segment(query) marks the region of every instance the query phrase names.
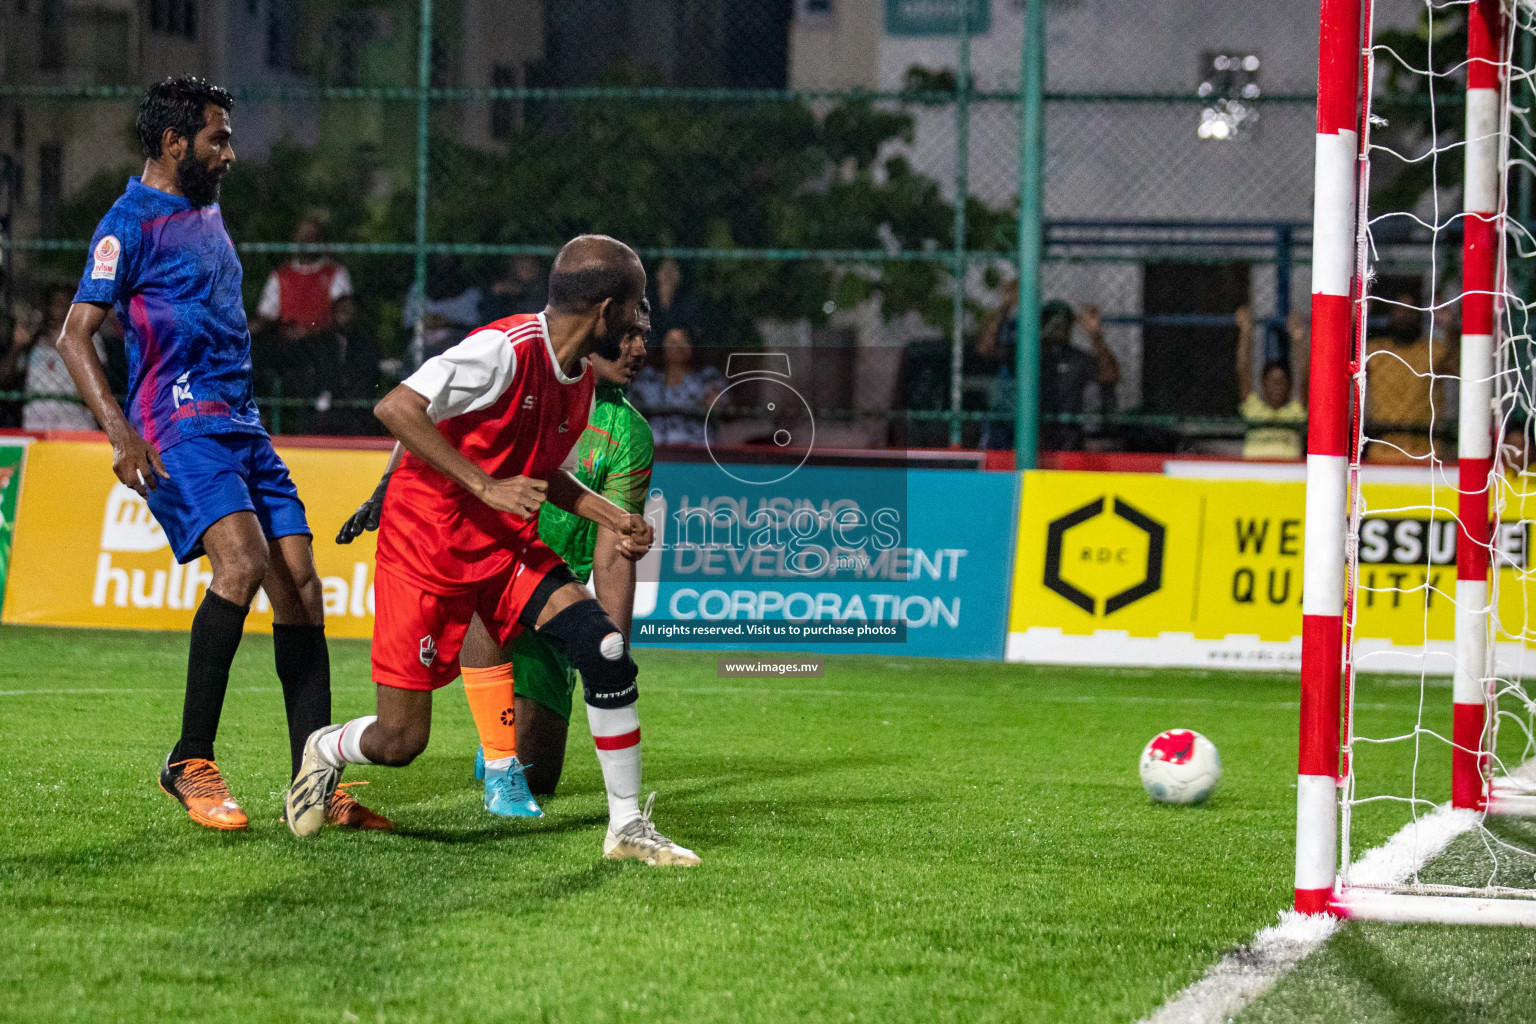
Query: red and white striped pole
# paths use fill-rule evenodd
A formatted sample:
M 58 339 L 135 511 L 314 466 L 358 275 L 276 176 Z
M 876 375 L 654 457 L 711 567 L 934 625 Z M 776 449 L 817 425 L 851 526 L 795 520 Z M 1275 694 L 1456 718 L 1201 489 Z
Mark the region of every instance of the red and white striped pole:
M 1458 456 L 1459 528 L 1457 559 L 1456 665 L 1453 692 L 1452 803 L 1459 808 L 1481 809 L 1485 806 L 1483 737 L 1486 724 L 1488 683 L 1490 522 L 1489 493 L 1493 435 L 1492 422 L 1496 280 L 1499 242 L 1502 25 L 1501 0 L 1473 0 L 1468 9 L 1467 79 L 1465 141 L 1463 277 Z
M 1340 749 L 1340 704 L 1345 588 L 1352 281 L 1355 263 L 1358 85 L 1361 56 L 1361 0 L 1321 0 L 1320 20 L 1313 243 L 1311 333 L 1297 825 L 1295 909 L 1306 914 L 1328 911 L 1337 870 L 1337 786 Z

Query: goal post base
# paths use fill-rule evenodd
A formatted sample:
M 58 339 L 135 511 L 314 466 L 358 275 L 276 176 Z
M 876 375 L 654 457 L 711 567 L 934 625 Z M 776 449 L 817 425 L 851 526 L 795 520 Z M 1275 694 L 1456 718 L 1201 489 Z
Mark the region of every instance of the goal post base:
M 1520 789 L 1500 789 L 1499 780 L 1495 780 L 1492 791 L 1486 802 L 1487 814 L 1508 817 L 1536 817 L 1536 793 Z
M 1346 919 L 1395 923 L 1409 923 L 1536 927 L 1536 899 L 1427 895 L 1346 887 L 1337 892 L 1329 908 L 1332 913 Z

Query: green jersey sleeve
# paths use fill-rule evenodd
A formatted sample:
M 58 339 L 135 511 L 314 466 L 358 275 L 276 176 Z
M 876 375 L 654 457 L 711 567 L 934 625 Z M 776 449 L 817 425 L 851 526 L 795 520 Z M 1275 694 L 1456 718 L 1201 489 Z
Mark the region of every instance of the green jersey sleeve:
M 637 514 L 643 513 L 652 475 L 654 444 L 652 431 L 642 414 L 625 399 L 620 399 L 621 409 L 615 419 L 615 447 L 606 477 L 601 487 L 589 484 L 602 495 L 628 511 Z
M 654 450 L 653 435 L 644 417 L 624 397 L 621 388 L 600 388 L 591 418 L 576 447 L 576 477 L 581 483 L 630 512 L 642 512 L 650 482 Z M 566 561 L 578 578 L 585 582 L 590 576 L 597 534 L 596 524 L 546 503 L 540 513 L 539 537 Z

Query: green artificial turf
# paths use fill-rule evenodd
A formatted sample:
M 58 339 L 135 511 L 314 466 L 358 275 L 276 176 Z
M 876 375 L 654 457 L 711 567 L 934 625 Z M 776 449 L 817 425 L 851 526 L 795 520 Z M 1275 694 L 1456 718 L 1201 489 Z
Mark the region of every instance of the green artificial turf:
M 829 657 L 824 680 L 716 680 L 715 653 L 640 650 L 646 788 L 658 789 L 657 824 L 705 858 L 694 870 L 601 862 L 605 804 L 588 734 L 578 713 L 561 790 L 539 823 L 489 818 L 469 774 L 476 740 L 458 684 L 439 694 L 432 746 L 412 767 L 352 769 L 365 802 L 399 822 L 395 835 L 326 832 L 301 842 L 277 822 L 288 753 L 268 638 L 247 637 L 237 660 L 219 742 L 220 764 L 254 823 L 246 834 L 196 828 L 153 781 L 179 721 L 185 635 L 0 628 L 0 1019 L 11 1021 L 880 1021 L 1131 1021 L 1145 1015 L 1290 903 L 1296 745 L 1295 677 L 1241 673 L 1085 670 L 876 657 Z M 1154 807 L 1140 792 L 1135 763 L 1145 741 L 1170 726 L 1200 729 L 1221 747 L 1226 779 L 1208 806 Z M 337 719 L 372 711 L 366 643 L 332 642 Z M 1418 706 L 1417 685 L 1377 686 L 1360 712 L 1388 727 Z M 1380 842 L 1399 824 L 1386 813 L 1362 816 L 1360 839 Z M 1405 749 L 1379 756 L 1383 775 L 1402 783 L 1411 763 Z M 1427 722 L 1448 729 L 1449 691 L 1431 689 Z
M 1536 930 L 1516 927 L 1457 927 L 1349 922 L 1320 949 L 1251 1006 L 1239 1019 L 1245 1024 L 1325 1024 L 1336 1021 L 1369 1024 L 1524 1024 L 1536 1020 Z M 1420 874 L 1424 883 L 1475 886 L 1491 884 L 1527 889 L 1536 888 L 1536 861 L 1528 853 L 1536 849 L 1536 821 L 1489 818 L 1487 834 L 1475 832 L 1461 836 Z

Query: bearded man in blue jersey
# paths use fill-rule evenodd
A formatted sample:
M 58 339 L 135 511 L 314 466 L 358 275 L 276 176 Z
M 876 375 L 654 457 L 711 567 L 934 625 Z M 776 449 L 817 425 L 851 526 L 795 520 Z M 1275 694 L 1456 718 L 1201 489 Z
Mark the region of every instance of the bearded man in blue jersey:
M 264 587 L 274 610 L 274 651 L 289 727 L 292 770 L 297 771 L 306 737 L 331 719 L 330 674 L 321 595 L 304 507 L 259 418 L 252 387 L 251 342 L 241 292 L 242 270 L 217 203 L 221 182 L 234 162 L 229 93 L 218 87 L 187 75 L 150 86 L 138 110 L 137 129 L 147 162 L 100 223 L 93 237 L 91 255 L 57 345 L 80 393 L 109 437 L 117 479 L 144 497 L 182 564 L 207 554 L 213 579 L 193 619 L 181 736 L 162 767 L 160 785 L 199 825 L 240 830 L 249 824 L 214 761 L 213 746 L 232 663 L 252 599 Z M 126 411 L 115 401 L 90 339 L 113 307 L 125 332 L 130 374 Z M 388 828 L 389 822 L 339 792 L 329 808 L 330 821 L 359 828 Z

